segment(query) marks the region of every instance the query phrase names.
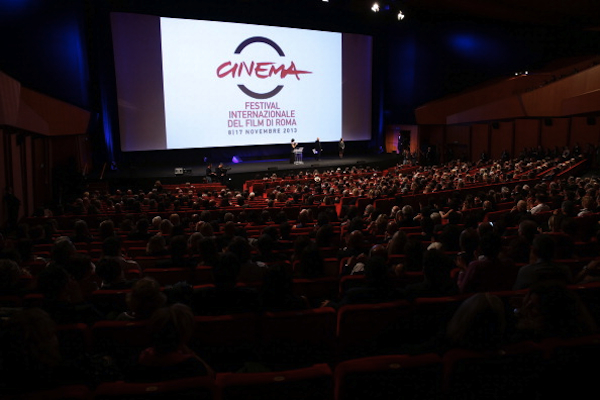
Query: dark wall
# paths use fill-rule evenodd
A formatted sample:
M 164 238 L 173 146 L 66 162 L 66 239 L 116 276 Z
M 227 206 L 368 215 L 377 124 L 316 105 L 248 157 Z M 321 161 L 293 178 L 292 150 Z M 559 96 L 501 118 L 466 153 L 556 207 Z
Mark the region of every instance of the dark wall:
M 415 124 L 414 109 L 426 103 L 497 78 L 508 77 L 519 71 L 531 71 L 541 68 L 551 61 L 562 58 L 596 54 L 600 52 L 600 32 L 578 32 L 571 29 L 495 24 L 465 20 L 445 20 L 426 22 L 405 20 L 406 25 L 389 31 L 386 38 L 388 52 L 385 59 L 379 62 L 386 73 L 384 113 L 386 117 L 386 124 Z
M 19 81 L 25 86 L 82 108 L 89 109 L 90 104 L 89 91 L 90 82 L 87 45 L 85 1 L 77 0 L 68 1 L 64 0 L 49 1 L 43 0 L 6 0 L 0 2 L 0 69 Z

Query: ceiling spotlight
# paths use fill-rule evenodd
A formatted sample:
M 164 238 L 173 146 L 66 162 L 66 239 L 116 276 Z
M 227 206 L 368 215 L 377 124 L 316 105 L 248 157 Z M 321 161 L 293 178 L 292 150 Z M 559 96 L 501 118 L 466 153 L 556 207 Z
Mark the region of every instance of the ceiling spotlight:
M 371 8 L 371 9 L 373 12 L 377 12 L 381 9 L 380 8 L 378 3 L 374 3 Z
M 397 15 L 398 20 L 403 20 L 405 16 L 402 11 L 399 11 L 398 16 Z

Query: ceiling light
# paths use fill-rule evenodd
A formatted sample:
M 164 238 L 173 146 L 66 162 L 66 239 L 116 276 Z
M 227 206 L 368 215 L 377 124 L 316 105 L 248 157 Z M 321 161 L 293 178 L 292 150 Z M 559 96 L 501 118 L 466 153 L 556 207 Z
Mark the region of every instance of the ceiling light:
M 377 12 L 381 9 L 380 8 L 378 3 L 374 3 L 371 8 L 371 9 L 373 12 Z
M 399 11 L 398 16 L 397 15 L 398 20 L 403 20 L 405 16 L 402 11 Z

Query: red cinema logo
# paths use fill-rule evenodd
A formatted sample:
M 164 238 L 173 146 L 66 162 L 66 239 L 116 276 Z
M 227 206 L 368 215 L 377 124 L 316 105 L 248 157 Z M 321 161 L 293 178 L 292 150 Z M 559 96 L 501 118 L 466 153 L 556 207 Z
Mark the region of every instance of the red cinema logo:
M 293 61 L 287 66 L 284 64 L 277 64 L 274 62 L 248 62 L 234 63 L 228 61 L 223 63 L 217 68 L 216 73 L 219 78 L 225 78 L 229 76 L 233 78 L 245 76 L 254 77 L 261 79 L 267 79 L 272 77 L 278 75 L 283 79 L 289 76 L 293 76 L 300 81 L 300 75 L 313 73 L 309 71 L 298 70 Z M 242 42 L 235 50 L 234 54 L 240 54 L 249 45 L 255 43 L 264 43 L 270 46 L 277 52 L 280 57 L 285 57 L 283 50 L 276 43 L 269 39 L 264 37 L 251 37 Z M 283 85 L 278 85 L 272 90 L 265 93 L 258 93 L 248 89 L 244 84 L 237 85 L 242 92 L 251 97 L 257 99 L 267 99 L 276 95 L 283 89 Z

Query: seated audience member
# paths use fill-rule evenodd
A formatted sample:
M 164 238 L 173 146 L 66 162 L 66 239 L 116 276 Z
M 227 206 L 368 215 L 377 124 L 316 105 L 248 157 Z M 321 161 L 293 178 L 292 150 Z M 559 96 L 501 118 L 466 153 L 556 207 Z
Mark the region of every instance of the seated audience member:
M 31 276 L 28 272 L 22 269 L 16 261 L 8 259 L 0 259 L 0 295 L 7 296 L 11 295 L 20 296 L 29 292 L 31 288 L 27 281 L 22 278 L 30 278 Z
M 0 376 L 0 390 L 5 395 L 17 395 L 69 385 L 91 385 L 93 381 L 92 377 L 86 373 L 86 363 L 80 363 L 76 360 L 69 360 L 62 357 L 56 332 L 56 323 L 47 312 L 39 308 L 28 308 L 15 312 L 0 328 L 0 368 L 2 372 Z
M 131 288 L 131 292 L 127 293 L 126 300 L 128 310 L 120 314 L 116 319 L 121 321 L 144 320 L 150 319 L 154 312 L 165 305 L 167 300 L 166 296 L 161 292 L 161 288 L 159 284 L 154 278 L 148 277 L 143 277 L 135 282 Z
M 69 275 L 63 267 L 56 265 L 50 265 L 38 274 L 37 282 L 38 290 L 42 293 L 43 297 L 42 307 L 52 318 L 57 324 L 80 323 L 91 324 L 104 318 L 104 317 L 92 304 L 84 300 L 80 289 L 78 285 Z
M 483 352 L 492 352 L 499 349 L 507 343 L 507 323 L 504 304 L 499 297 L 488 293 L 477 293 L 465 300 L 455 312 L 446 327 L 444 345 L 447 349 L 458 348 Z
M 103 240 L 102 247 L 102 255 L 100 260 L 108 258 L 116 260 L 120 264 L 123 271 L 127 271 L 132 270 L 141 272 L 141 268 L 137 262 L 131 259 L 125 258 L 121 245 L 121 239 L 116 236 L 114 237 L 109 237 Z
M 91 297 L 91 293 L 99 288 L 96 275 L 95 274 L 95 266 L 92 262 L 90 256 L 86 254 L 77 253 L 70 257 L 64 268 L 77 283 L 85 300 L 89 301 Z
M 567 284 L 572 283 L 573 279 L 571 270 L 568 266 L 556 263 L 553 261 L 555 246 L 553 239 L 547 234 L 540 234 L 534 239 L 531 250 L 531 258 L 533 262 L 520 268 L 513 288 L 515 290 L 519 290 L 528 288 L 533 284 L 547 280 L 558 280 Z
M 150 231 L 149 233 L 150 223 L 147 218 L 141 218 L 136 221 L 135 227 L 127 236 L 128 240 L 135 240 L 148 241 L 153 235 Z
M 103 241 L 107 238 L 112 237 L 116 237 L 117 235 L 114 222 L 110 219 L 109 219 L 102 221 L 99 226 L 99 241 Z
M 194 257 L 198 262 L 197 266 L 206 266 L 217 267 L 219 260 L 219 253 L 216 241 L 214 237 L 202 237 L 198 243 L 198 247 L 199 257 Z
M 458 285 L 461 292 L 466 293 L 496 291 L 511 290 L 516 278 L 517 270 L 513 261 L 505 258 L 501 258 L 500 254 L 502 247 L 501 237 L 497 234 L 493 233 L 487 233 L 481 237 L 479 245 L 479 257 L 475 260 L 470 262 L 466 268 L 459 273 L 458 280 Z
M 347 257 L 358 256 L 361 254 L 365 253 L 368 249 L 370 247 L 365 239 L 363 232 L 360 230 L 356 229 L 348 232 L 351 232 L 345 236 L 346 245 L 342 248 L 338 254 L 339 259 Z
M 87 222 L 80 219 L 75 221 L 74 228 L 74 235 L 71 236 L 70 239 L 74 244 L 81 243 L 89 243 L 95 240 L 90 233 Z
M 380 244 L 376 244 L 370 248 L 368 254 L 363 253 L 356 257 L 350 257 L 347 261 L 342 270 L 342 275 L 365 275 L 365 264 L 370 258 L 377 257 L 382 258 L 387 264 L 388 258 L 388 254 L 386 246 Z
M 155 311 L 149 321 L 149 327 L 152 339 L 151 346 L 142 351 L 135 366 L 125 372 L 126 380 L 141 382 L 155 382 L 178 379 L 188 377 L 214 375 L 213 369 L 193 351 L 187 346 L 193 335 L 194 325 L 194 316 L 189 307 L 183 304 L 178 303 L 167 307 L 161 307 Z
M 386 247 L 388 252 L 388 257 L 392 255 L 399 255 L 404 254 L 405 249 L 408 239 L 408 238 L 405 232 L 401 230 L 397 230 L 392 236 Z
M 407 285 L 402 291 L 404 297 L 410 300 L 420 297 L 440 297 L 456 295 L 459 291 L 455 281 L 451 276 L 451 272 L 455 265 L 451 257 L 436 248 L 423 252 L 422 269 L 424 277 L 422 282 Z
M 164 236 L 157 234 L 151 237 L 148 241 L 146 248 L 146 255 L 151 256 L 165 256 L 169 255 L 169 251 L 167 246 L 167 242 Z
M 387 264 L 386 259 L 380 256 L 374 256 L 365 261 L 364 268 L 364 272 L 366 280 L 365 284 L 347 290 L 339 301 L 325 301 L 321 306 L 326 306 L 333 307 L 337 309 L 344 305 L 351 304 L 369 304 L 387 302 L 399 299 L 401 294 L 394 287 L 390 279 L 389 270 Z
M 308 279 L 320 278 L 325 276 L 324 263 L 318 247 L 314 241 L 310 240 L 306 246 L 302 250 L 298 258 L 294 263 L 294 277 Z
M 77 252 L 76 248 L 69 238 L 70 237 L 65 236 L 61 236 L 56 239 L 52 245 L 50 257 L 50 261 L 55 264 L 64 266 L 68 262 L 69 258 Z
M 277 241 L 270 235 L 266 233 L 262 233 L 254 242 L 254 246 L 258 252 L 252 258 L 253 262 L 266 264 L 275 263 L 281 262 L 285 260 L 285 256 L 281 253 L 275 252 Z
M 240 271 L 238 277 L 238 282 L 248 283 L 253 282 L 258 282 L 262 281 L 264 274 L 268 269 L 265 263 L 252 261 L 251 251 L 251 247 L 247 239 L 239 236 L 234 236 L 225 249 L 226 252 L 230 252 L 236 255 L 240 262 Z
M 121 264 L 115 258 L 104 258 L 99 260 L 98 264 L 96 266 L 96 275 L 101 279 L 100 290 L 119 290 L 130 289 L 135 282 L 134 280 L 127 280 Z
M 196 260 L 189 257 L 188 254 L 188 242 L 186 236 L 184 235 L 173 236 L 170 242 L 170 257 L 165 259 L 157 260 L 155 264 L 157 268 L 192 268 L 196 266 Z
M 538 233 L 538 223 L 532 220 L 523 220 L 518 226 L 517 237 L 513 238 L 508 245 L 506 251 L 506 256 L 511 259 L 516 263 L 529 263 L 531 255 L 531 246 L 535 237 Z
M 310 307 L 307 299 L 302 296 L 298 295 L 293 292 L 293 277 L 289 270 L 280 266 L 274 266 L 267 269 L 262 276 L 262 283 L 259 290 L 261 307 L 262 311 L 272 312 L 298 310 L 306 309 Z
M 226 252 L 221 254 L 213 272 L 214 282 L 214 286 L 202 287 L 194 290 L 191 302 L 191 306 L 195 315 L 219 315 L 232 314 L 257 311 L 259 308 L 259 294 L 256 289 L 248 287 L 236 286 L 240 267 L 240 262 L 236 255 L 230 252 Z
M 588 309 L 575 292 L 570 289 L 561 281 L 546 280 L 531 285 L 520 308 L 516 310 L 516 328 L 514 341 L 532 340 L 539 341 L 548 338 L 570 338 L 589 335 L 597 332 L 597 326 Z
M 581 269 L 574 279 L 574 283 L 583 284 L 591 282 L 595 282 L 600 281 L 600 260 L 597 259 L 592 260 Z

